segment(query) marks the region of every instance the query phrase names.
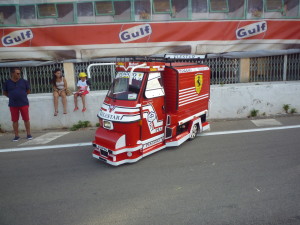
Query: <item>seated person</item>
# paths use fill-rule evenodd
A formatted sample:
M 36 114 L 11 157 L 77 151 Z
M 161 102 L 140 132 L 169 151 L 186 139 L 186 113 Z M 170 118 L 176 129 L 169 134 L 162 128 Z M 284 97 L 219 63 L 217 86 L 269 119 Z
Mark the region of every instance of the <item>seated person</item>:
M 82 72 L 78 74 L 80 79 L 79 78 L 77 85 L 78 89 L 77 92 L 74 93 L 74 102 L 75 106 L 74 111 L 77 111 L 79 109 L 78 106 L 77 102 L 77 98 L 79 95 L 82 99 L 82 101 L 83 107 L 82 112 L 84 112 L 86 111 L 85 96 L 85 95 L 89 93 L 90 87 L 89 89 L 90 83 L 88 79 L 87 81 L 87 77 L 86 73 Z

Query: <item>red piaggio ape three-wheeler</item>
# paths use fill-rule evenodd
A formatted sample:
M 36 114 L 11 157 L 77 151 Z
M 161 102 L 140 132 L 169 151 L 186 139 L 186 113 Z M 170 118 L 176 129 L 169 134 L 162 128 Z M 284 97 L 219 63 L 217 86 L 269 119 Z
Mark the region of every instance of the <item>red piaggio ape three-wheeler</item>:
M 117 72 L 111 87 L 107 94 L 98 114 L 100 125 L 95 134 L 93 157 L 112 165 L 116 166 L 125 163 L 133 163 L 148 155 L 170 146 L 178 146 L 189 139 L 194 139 L 198 133 L 202 132 L 209 129 L 209 124 L 206 120 L 208 114 L 208 110 L 210 94 L 210 70 L 209 66 L 192 63 L 182 63 L 172 62 L 179 59 L 186 60 L 198 60 L 204 56 L 192 55 L 179 55 L 165 55 L 166 62 L 147 60 L 139 61 L 119 62 L 115 63 Z

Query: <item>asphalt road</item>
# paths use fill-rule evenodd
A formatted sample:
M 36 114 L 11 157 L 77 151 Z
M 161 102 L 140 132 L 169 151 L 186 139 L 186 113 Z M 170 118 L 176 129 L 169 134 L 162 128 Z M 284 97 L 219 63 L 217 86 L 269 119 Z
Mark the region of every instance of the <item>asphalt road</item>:
M 144 224 L 167 225 L 185 224 L 210 225 L 300 225 L 300 128 L 269 131 L 202 136 L 179 147 L 166 149 L 145 158 L 136 163 L 115 167 L 103 163 L 91 157 L 92 147 L 87 146 L 73 148 L 49 149 L 38 151 L 0 152 L 0 225 L 7 225 L 140 225 Z M 251 129 L 257 127 L 249 121 L 226 121 L 212 123 L 212 132 L 231 129 Z M 58 142 L 78 142 L 84 133 L 74 132 L 65 139 L 58 140 Z M 283 125 L 300 125 L 299 116 L 291 119 L 283 118 Z

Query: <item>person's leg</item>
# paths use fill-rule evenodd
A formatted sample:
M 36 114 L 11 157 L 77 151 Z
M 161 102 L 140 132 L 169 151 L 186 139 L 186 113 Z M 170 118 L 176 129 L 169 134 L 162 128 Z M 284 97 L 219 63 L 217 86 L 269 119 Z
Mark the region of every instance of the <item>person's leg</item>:
M 18 128 L 19 112 L 19 107 L 10 107 L 11 117 L 13 129 L 15 135 L 15 139 L 14 140 L 17 138 L 18 139 L 17 137 L 19 137 Z
M 13 128 L 15 136 L 15 137 L 19 137 L 18 128 L 18 121 L 13 121 Z
M 53 92 L 54 102 L 54 107 L 55 113 L 54 111 L 54 116 L 57 116 L 58 112 L 58 99 L 59 95 L 57 91 L 55 91 Z
M 31 134 L 30 125 L 29 110 L 29 105 L 25 105 L 27 106 L 20 107 L 20 110 L 22 118 L 24 122 L 24 124 L 26 131 L 27 135 L 27 139 L 32 139 Z
M 67 100 L 65 91 L 62 91 L 61 94 L 62 99 L 63 109 L 64 114 L 67 114 Z
M 30 121 L 29 120 L 27 121 L 24 120 L 24 124 L 26 131 L 27 135 L 27 139 L 32 139 L 31 134 L 30 125 Z
M 75 106 L 74 111 L 77 111 L 78 110 L 78 106 L 77 102 L 78 94 L 76 94 L 78 93 L 74 94 L 74 104 Z
M 82 111 L 84 112 L 86 110 L 85 99 L 85 95 L 83 95 L 81 96 L 82 100 L 83 107 Z

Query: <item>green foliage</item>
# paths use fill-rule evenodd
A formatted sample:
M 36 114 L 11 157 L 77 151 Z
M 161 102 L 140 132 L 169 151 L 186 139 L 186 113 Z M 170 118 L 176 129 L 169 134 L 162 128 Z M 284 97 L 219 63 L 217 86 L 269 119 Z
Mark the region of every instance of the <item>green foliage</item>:
M 292 114 L 297 113 L 297 112 L 296 108 L 291 108 L 290 113 Z
M 79 130 L 77 129 L 84 128 L 92 126 L 91 125 L 90 121 L 81 121 L 81 119 L 78 123 L 73 125 L 70 129 L 72 131 Z
M 250 116 L 253 117 L 257 117 L 258 115 L 259 110 L 254 109 L 250 111 Z
M 96 127 L 100 127 L 100 123 L 96 123 Z
M 1 128 L 1 123 L 0 125 L 0 133 L 4 133 L 4 132 Z
M 290 108 L 290 104 L 284 104 L 283 106 L 283 110 L 287 113 L 288 113 L 288 111 Z

